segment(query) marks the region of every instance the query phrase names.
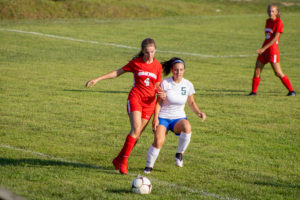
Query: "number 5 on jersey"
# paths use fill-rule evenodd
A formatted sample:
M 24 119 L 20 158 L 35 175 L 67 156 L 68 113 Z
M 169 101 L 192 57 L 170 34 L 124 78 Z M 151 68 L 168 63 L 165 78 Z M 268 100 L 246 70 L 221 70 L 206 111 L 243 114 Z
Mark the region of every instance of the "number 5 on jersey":
M 182 95 L 186 95 L 186 87 L 181 87 L 181 93 Z

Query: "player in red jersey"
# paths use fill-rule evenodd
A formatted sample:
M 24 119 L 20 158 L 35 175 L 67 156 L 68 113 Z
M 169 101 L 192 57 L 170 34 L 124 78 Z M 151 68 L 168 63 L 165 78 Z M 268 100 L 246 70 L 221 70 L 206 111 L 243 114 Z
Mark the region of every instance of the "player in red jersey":
M 282 82 L 289 91 L 288 96 L 297 96 L 290 82 L 288 77 L 282 72 L 279 60 L 279 50 L 278 45 L 280 36 L 283 32 L 283 24 L 280 18 L 280 13 L 277 5 L 271 3 L 268 7 L 267 11 L 270 18 L 266 20 L 265 33 L 265 40 L 261 48 L 255 51 L 259 54 L 257 58 L 256 67 L 254 73 L 252 85 L 252 92 L 248 95 L 255 96 L 260 82 L 260 75 L 264 67 L 264 65 L 270 62 L 276 76 L 280 78 Z
M 118 156 L 114 158 L 113 163 L 114 167 L 122 174 L 127 174 L 127 168 L 128 170 L 127 161 L 129 156 L 138 139 L 145 128 L 154 111 L 156 103 L 156 91 L 160 98 L 165 98 L 165 93 L 160 89 L 160 85 L 162 68 L 161 64 L 155 59 L 156 46 L 154 40 L 150 38 L 146 38 L 141 45 L 141 50 L 128 64 L 121 68 L 99 77 L 91 80 L 86 83 L 86 87 L 93 87 L 98 81 L 117 77 L 127 72 L 132 72 L 134 75 L 134 84 L 128 96 L 127 107 L 127 111 L 130 119 L 131 129 Z

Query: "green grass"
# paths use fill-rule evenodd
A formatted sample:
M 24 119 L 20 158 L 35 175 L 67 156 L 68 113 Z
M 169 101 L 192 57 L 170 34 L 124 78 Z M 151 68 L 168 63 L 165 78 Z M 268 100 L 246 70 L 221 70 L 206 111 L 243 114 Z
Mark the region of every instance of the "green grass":
M 0 31 L 0 104 L 0 185 L 28 199 L 221 199 L 225 197 L 241 199 L 299 199 L 300 181 L 300 102 L 299 97 L 285 97 L 287 92 L 268 64 L 264 69 L 258 97 L 248 97 L 256 57 L 254 52 L 263 42 L 263 31 L 266 15 L 262 14 L 237 14 L 213 16 L 184 16 L 135 19 L 106 19 L 30 20 L 0 21 L 1 29 L 12 29 L 36 32 L 99 42 L 94 44 L 5 31 Z M 176 169 L 173 159 L 178 138 L 170 133 L 157 161 L 154 171 L 148 176 L 154 185 L 151 195 L 143 196 L 132 194 L 129 187 L 135 175 L 141 174 L 145 164 L 147 150 L 153 139 L 150 125 L 145 131 L 133 151 L 129 161 L 129 175 L 123 176 L 114 173 L 111 161 L 121 148 L 130 128 L 126 110 L 126 98 L 132 84 L 132 74 L 126 74 L 116 79 L 101 82 L 91 89 L 84 89 L 85 81 L 123 66 L 136 54 L 136 50 L 100 45 L 106 42 L 138 47 L 143 38 L 151 36 L 155 39 L 159 50 L 168 51 L 188 52 L 215 56 L 234 55 L 228 58 L 217 57 L 209 58 L 188 55 L 157 52 L 156 58 L 162 61 L 174 56 L 182 57 L 187 63 L 185 78 L 193 82 L 196 90 L 195 99 L 199 106 L 207 115 L 207 120 L 203 124 L 187 107 L 186 111 L 193 128 L 192 141 L 184 156 L 185 167 Z M 300 59 L 297 53 L 300 49 L 299 13 L 284 13 L 283 20 L 285 27 L 280 43 L 282 69 L 289 77 L 296 91 L 300 91 Z M 53 157 L 40 156 L 33 152 L 39 152 Z M 11 145 L 12 149 L 2 146 Z
M 149 1 L 139 0 L 132 1 L 132 0 L 52 0 L 0 0 L 0 19 L 42 19 L 65 18 L 129 18 L 177 16 L 213 15 L 246 14 L 260 13 L 266 10 L 266 5 L 272 1 L 268 0 L 188 0 L 153 0 Z M 295 12 L 296 13 L 300 11 L 299 0 L 276 0 L 272 3 L 278 3 L 284 13 L 291 12 Z

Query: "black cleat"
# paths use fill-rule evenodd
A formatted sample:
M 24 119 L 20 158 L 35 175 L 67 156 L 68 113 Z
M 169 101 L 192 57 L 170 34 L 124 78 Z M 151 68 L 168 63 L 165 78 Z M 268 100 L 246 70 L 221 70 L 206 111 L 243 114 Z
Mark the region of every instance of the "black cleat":
M 252 92 L 248 94 L 250 95 L 248 96 L 256 96 L 256 93 Z
M 183 167 L 183 160 L 182 153 L 176 153 L 175 158 L 175 162 L 176 166 L 181 167 Z
M 144 171 L 145 172 L 143 173 L 150 174 L 153 168 L 149 167 L 145 167 Z
M 296 93 L 294 91 L 290 91 L 287 95 L 288 96 L 296 96 Z

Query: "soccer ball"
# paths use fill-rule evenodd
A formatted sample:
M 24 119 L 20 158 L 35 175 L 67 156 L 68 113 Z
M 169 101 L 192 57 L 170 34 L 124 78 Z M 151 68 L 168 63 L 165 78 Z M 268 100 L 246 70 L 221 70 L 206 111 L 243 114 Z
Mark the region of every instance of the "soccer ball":
M 152 185 L 150 181 L 147 177 L 139 176 L 133 180 L 132 183 L 132 190 L 134 193 L 141 194 L 150 194 L 152 189 Z

